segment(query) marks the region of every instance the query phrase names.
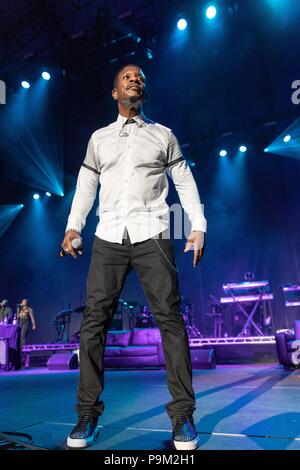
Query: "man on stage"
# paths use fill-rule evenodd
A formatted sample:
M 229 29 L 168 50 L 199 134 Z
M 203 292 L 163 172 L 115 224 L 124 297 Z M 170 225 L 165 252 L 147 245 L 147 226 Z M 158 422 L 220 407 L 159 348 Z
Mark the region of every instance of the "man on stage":
M 86 156 L 79 172 L 76 189 L 62 245 L 63 250 L 75 257 L 83 250 L 75 250 L 72 245 L 74 239 L 79 238 L 95 199 L 98 186 L 100 182 L 99 205 L 100 222 L 97 226 L 87 284 L 87 304 L 80 334 L 80 373 L 77 404 L 78 422 L 68 437 L 67 446 L 74 448 L 86 447 L 94 442 L 98 434 L 98 417 L 104 412 L 104 404 L 100 397 L 104 387 L 103 359 L 107 332 L 128 272 L 135 268 L 160 330 L 166 365 L 167 383 L 172 400 L 165 406 L 173 428 L 173 443 L 177 450 L 192 450 L 198 447 L 198 435 L 194 425 L 195 398 L 192 383 L 192 368 L 187 334 L 181 312 L 177 273 L 172 242 L 169 237 L 169 208 L 166 202 L 168 187 L 167 175 L 173 180 L 183 208 L 187 214 L 191 224 L 191 231 L 184 251 L 194 250 L 193 263 L 195 268 L 203 255 L 206 224 L 196 184 L 189 167 L 183 157 L 178 141 L 171 130 L 146 118 L 142 112 L 142 105 L 146 96 L 146 82 L 142 70 L 137 65 L 126 65 L 120 69 L 115 78 L 111 97 L 118 103 L 119 114 L 116 121 L 92 134 L 88 144 Z

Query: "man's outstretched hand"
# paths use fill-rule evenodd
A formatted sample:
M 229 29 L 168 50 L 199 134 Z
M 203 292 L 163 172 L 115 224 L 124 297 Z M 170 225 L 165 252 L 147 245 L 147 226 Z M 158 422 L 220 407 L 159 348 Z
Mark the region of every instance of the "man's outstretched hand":
M 69 230 L 71 231 L 66 232 L 65 236 L 61 245 L 61 246 L 66 253 L 71 255 L 72 257 L 77 258 L 77 254 L 83 255 L 82 254 L 82 248 L 79 250 L 74 250 L 73 245 L 72 247 L 72 242 L 74 239 L 78 239 L 82 241 L 81 237 L 78 232 L 73 231 Z
M 205 241 L 205 233 L 200 231 L 192 231 L 190 235 L 188 237 L 185 247 L 184 252 L 186 252 L 192 249 L 194 250 L 193 265 L 195 269 L 198 263 L 201 259 L 204 253 Z

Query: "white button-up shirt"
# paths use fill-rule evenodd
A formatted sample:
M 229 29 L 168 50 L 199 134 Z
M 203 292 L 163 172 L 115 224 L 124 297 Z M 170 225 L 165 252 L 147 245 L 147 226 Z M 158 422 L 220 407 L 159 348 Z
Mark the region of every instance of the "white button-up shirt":
M 74 229 L 81 232 L 85 225 L 87 216 L 93 205 L 97 192 L 97 187 L 100 182 L 99 203 L 99 220 L 95 235 L 107 241 L 121 243 L 126 226 L 132 243 L 143 241 L 158 234 L 169 227 L 169 207 L 166 202 L 168 191 L 168 175 L 173 181 L 179 196 L 180 202 L 190 221 L 192 230 L 206 231 L 206 222 L 196 184 L 191 171 L 182 154 L 179 143 L 171 130 L 140 115 L 134 117 L 135 123 L 127 123 L 127 119 L 119 114 L 117 120 L 109 125 L 94 132 L 89 141 L 85 158 L 79 172 L 76 189 L 66 229 Z

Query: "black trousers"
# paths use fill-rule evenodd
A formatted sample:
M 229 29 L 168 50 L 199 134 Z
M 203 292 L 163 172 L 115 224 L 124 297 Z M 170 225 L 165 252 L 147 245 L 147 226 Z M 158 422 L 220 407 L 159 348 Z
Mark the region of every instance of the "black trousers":
M 23 318 L 19 320 L 19 325 L 21 329 L 20 336 L 20 344 L 21 350 L 22 352 L 22 348 L 26 343 L 26 339 L 30 322 L 29 318 Z
M 161 333 L 162 343 L 166 364 L 167 383 L 172 399 L 166 406 L 167 413 L 171 419 L 177 416 L 192 416 L 195 409 L 195 399 L 192 383 L 192 369 L 188 338 L 182 315 L 180 311 L 180 297 L 178 289 L 178 280 L 172 242 L 169 238 L 165 239 L 163 231 L 160 235 L 141 242 L 132 244 L 126 232 L 122 244 L 109 242 L 99 238 L 95 237 L 87 284 L 87 306 L 85 310 L 80 337 L 80 374 L 76 409 L 79 415 L 90 414 L 98 416 L 104 412 L 104 402 L 99 399 L 104 388 L 104 374 L 103 361 L 107 332 L 112 318 L 118 304 L 118 300 L 128 272 L 134 268 L 138 276 Z

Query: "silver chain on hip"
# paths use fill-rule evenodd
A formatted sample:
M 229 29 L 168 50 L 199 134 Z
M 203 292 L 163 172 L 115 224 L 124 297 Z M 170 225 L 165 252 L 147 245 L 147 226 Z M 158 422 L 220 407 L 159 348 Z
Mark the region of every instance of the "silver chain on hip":
M 166 255 L 164 251 L 158 242 L 156 238 L 153 238 L 153 239 L 159 248 L 163 255 L 166 260 L 171 267 L 174 271 L 178 272 L 178 270 L 172 263 L 169 259 L 167 255 Z

